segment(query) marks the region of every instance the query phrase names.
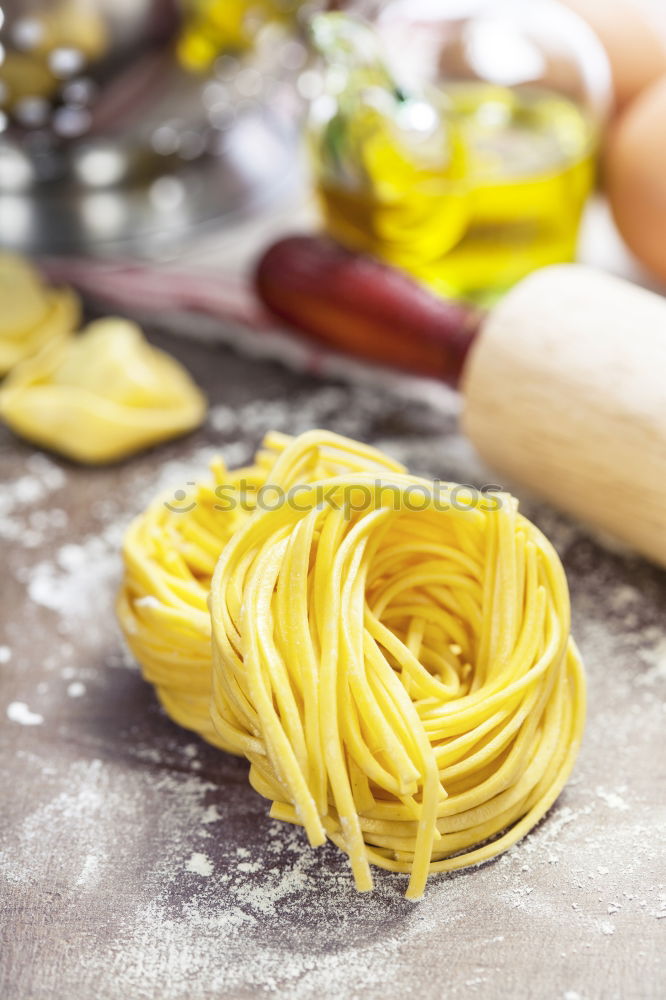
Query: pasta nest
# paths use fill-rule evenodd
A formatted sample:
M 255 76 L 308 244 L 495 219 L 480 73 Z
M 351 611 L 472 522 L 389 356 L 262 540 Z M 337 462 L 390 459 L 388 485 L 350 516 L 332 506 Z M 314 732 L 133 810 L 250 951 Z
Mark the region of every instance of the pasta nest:
M 211 578 L 220 552 L 233 533 L 249 515 L 278 451 L 290 439 L 273 434 L 272 447 L 258 452 L 252 465 L 230 472 L 218 456 L 211 462 L 209 479 L 194 484 L 194 490 L 180 499 L 173 492 L 161 494 L 128 526 L 123 545 L 124 574 L 116 605 L 117 616 L 125 638 L 146 679 L 155 686 L 159 700 L 172 720 L 228 752 L 238 752 L 213 729 L 209 710 L 211 687 L 211 626 L 208 605 Z
M 567 583 L 557 554 L 542 533 L 518 512 L 517 500 L 507 494 L 483 494 L 406 475 L 397 463 L 360 444 L 318 430 L 293 439 L 274 462 L 267 482 L 285 494 L 298 484 L 298 497 L 268 509 L 258 508 L 233 531 L 213 573 L 210 601 L 213 641 L 212 719 L 221 745 L 248 758 L 252 786 L 272 801 L 271 816 L 304 826 L 312 846 L 328 838 L 348 854 L 358 889 L 372 888 L 370 865 L 410 874 L 408 897 L 421 896 L 428 874 L 482 863 L 508 848 L 531 829 L 549 809 L 568 778 L 581 741 L 585 712 L 585 682 L 581 661 L 571 636 Z M 181 646 L 183 694 L 187 686 L 186 647 Z M 204 700 L 204 679 L 196 692 Z
M 179 499 L 171 492 L 160 495 L 128 526 L 123 545 L 124 574 L 115 609 L 123 634 L 146 679 L 155 686 L 159 700 L 172 720 L 226 751 L 243 755 L 242 747 L 212 725 L 210 710 L 211 686 L 211 622 L 208 607 L 211 580 L 215 565 L 226 543 L 252 513 L 275 460 L 293 440 L 287 435 L 270 431 L 250 466 L 229 471 L 219 456 L 211 462 L 209 479 L 192 484 L 194 488 Z M 314 481 L 341 471 L 361 468 L 400 472 L 403 467 L 370 448 L 361 463 L 357 456 L 346 457 L 338 447 L 332 462 L 324 449 L 311 452 L 299 471 L 303 480 Z M 271 507 L 275 498 L 266 500 Z

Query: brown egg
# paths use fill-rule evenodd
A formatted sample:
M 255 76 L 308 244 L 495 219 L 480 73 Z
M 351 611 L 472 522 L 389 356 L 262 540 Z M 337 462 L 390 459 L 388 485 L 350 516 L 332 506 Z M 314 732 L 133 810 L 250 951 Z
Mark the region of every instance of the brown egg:
M 655 26 L 642 11 L 639 5 L 628 0 L 563 0 L 564 4 L 580 15 L 595 31 L 604 45 L 611 65 L 617 108 L 622 109 L 643 90 L 666 72 L 666 42 Z
M 666 76 L 641 94 L 613 128 L 608 140 L 605 165 L 606 186 L 615 221 L 626 243 L 644 265 L 666 282 Z

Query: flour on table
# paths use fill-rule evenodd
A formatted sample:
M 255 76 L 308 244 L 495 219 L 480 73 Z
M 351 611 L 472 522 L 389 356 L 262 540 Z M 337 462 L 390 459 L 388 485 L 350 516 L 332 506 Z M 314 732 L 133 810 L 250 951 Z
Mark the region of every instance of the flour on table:
M 222 817 L 218 809 L 214 804 L 206 808 L 201 817 L 201 824 L 210 824 L 219 821 Z
M 85 857 L 81 871 L 76 881 L 76 886 L 89 888 L 97 882 L 101 860 L 100 855 L 93 853 L 88 853 Z
M 185 866 L 186 871 L 197 874 L 204 877 L 210 876 L 213 872 L 214 866 L 210 859 L 206 854 L 199 852 L 195 852 L 190 857 Z
M 646 685 L 651 685 L 659 681 L 666 681 L 666 635 L 659 637 L 653 648 L 642 650 L 641 655 L 642 660 L 648 664 L 650 669 L 644 674 L 639 683 Z
M 12 483 L 4 484 L 0 497 L 0 538 L 12 541 L 26 548 L 35 548 L 42 543 L 50 530 L 66 527 L 68 515 L 59 507 L 51 507 L 46 510 L 32 510 L 36 506 L 43 503 L 55 493 L 61 491 L 66 484 L 67 478 L 61 467 L 45 455 L 36 453 L 27 458 L 25 464 L 26 472 Z
M 608 807 L 615 810 L 626 811 L 630 809 L 625 800 L 618 792 L 606 790 L 600 787 L 596 787 L 596 795 L 605 802 Z
M 119 577 L 120 564 L 118 550 L 123 531 L 117 526 L 111 526 L 99 535 L 89 536 L 79 543 L 69 542 L 58 549 L 54 559 L 40 562 L 31 568 L 27 575 L 27 588 L 30 599 L 37 604 L 57 612 L 64 618 L 70 616 L 75 619 L 80 619 L 94 614 L 100 598 L 106 598 L 106 588 Z
M 43 716 L 30 710 L 26 702 L 14 701 L 7 706 L 6 713 L 10 721 L 26 726 L 32 726 L 41 725 L 44 721 Z

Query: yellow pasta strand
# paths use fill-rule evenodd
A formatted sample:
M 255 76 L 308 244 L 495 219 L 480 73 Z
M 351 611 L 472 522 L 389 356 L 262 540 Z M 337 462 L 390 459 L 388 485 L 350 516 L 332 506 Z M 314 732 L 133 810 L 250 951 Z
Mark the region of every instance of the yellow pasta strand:
M 508 495 L 473 496 L 447 485 L 437 490 L 365 446 L 324 432 L 311 432 L 287 443 L 265 478 L 286 500 L 271 510 L 257 508 L 244 523 L 236 526 L 217 564 L 211 586 L 213 649 L 212 718 L 222 745 L 249 758 L 252 787 L 273 801 L 272 816 L 304 826 L 313 846 L 329 838 L 348 854 L 358 889 L 372 888 L 370 865 L 410 874 L 408 897 L 419 898 L 429 874 L 478 864 L 501 853 L 527 833 L 551 806 L 568 778 L 580 744 L 585 716 L 585 682 L 580 658 L 570 635 L 569 597 L 564 573 L 555 551 L 538 529 L 518 513 L 516 501 Z

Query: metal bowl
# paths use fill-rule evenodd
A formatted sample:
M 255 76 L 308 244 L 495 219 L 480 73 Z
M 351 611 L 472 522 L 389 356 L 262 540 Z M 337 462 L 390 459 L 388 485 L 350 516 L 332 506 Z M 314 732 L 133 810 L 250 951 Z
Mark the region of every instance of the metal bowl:
M 176 54 L 183 19 L 182 7 L 172 0 L 0 0 L 0 133 L 0 243 L 26 251 L 43 253 L 100 252 L 169 253 L 204 225 L 227 223 L 271 197 L 295 176 L 299 109 L 292 73 L 300 64 L 293 40 L 267 23 L 257 50 L 249 56 L 222 55 L 204 74 L 188 71 Z

